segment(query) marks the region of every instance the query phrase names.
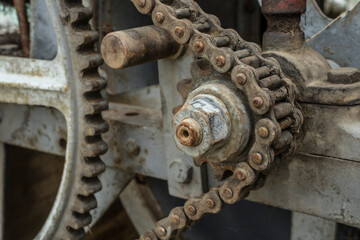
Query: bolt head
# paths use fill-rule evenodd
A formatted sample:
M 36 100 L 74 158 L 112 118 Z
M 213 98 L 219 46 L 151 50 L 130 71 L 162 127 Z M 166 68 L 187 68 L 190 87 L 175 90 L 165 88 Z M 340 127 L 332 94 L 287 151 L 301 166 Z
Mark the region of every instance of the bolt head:
M 219 55 L 215 58 L 216 64 L 218 67 L 221 67 L 225 65 L 225 57 L 221 55 Z
M 228 199 L 232 198 L 233 196 L 233 191 L 229 188 L 225 188 L 223 192 L 225 197 Z
M 209 209 L 213 209 L 215 206 L 215 202 L 211 199 L 207 199 L 206 201 L 206 205 Z
M 185 146 L 190 146 L 194 147 L 199 145 L 201 142 L 203 138 L 203 132 L 202 128 L 199 123 L 195 120 L 191 118 L 185 118 L 178 126 L 176 132 L 176 137 L 181 144 Z
M 247 79 L 245 75 L 246 74 L 240 73 L 236 75 L 236 80 L 239 84 L 244 85 L 246 83 Z
M 176 26 L 174 30 L 176 36 L 180 38 L 184 35 L 184 31 L 185 31 L 183 27 L 179 26 Z
M 259 165 L 262 164 L 263 160 L 263 158 L 261 154 L 259 153 L 254 153 L 252 156 L 252 160 L 255 164 Z
M 263 99 L 260 97 L 256 97 L 253 99 L 253 103 L 254 107 L 258 108 L 258 109 L 262 107 L 264 103 Z
M 166 229 L 163 227 L 159 227 L 156 229 L 156 233 L 160 236 L 165 236 L 166 234 Z
M 197 53 L 199 53 L 203 52 L 204 48 L 204 46 L 203 42 L 199 41 L 196 41 L 194 45 L 194 48 Z
M 187 207 L 187 210 L 189 214 L 189 215 L 194 216 L 195 215 L 197 211 L 195 207 L 196 206 L 190 205 Z
M 156 21 L 159 23 L 163 23 L 163 22 L 165 19 L 165 17 L 163 13 L 161 12 L 157 12 L 155 15 Z
M 258 131 L 259 135 L 263 138 L 267 138 L 269 135 L 269 130 L 265 127 L 260 127 Z
M 146 0 L 137 0 L 138 6 L 141 7 L 145 7 L 146 3 Z
M 239 170 L 236 174 L 236 175 L 238 179 L 238 180 L 243 181 L 245 180 L 247 176 L 246 177 L 246 173 L 242 170 Z

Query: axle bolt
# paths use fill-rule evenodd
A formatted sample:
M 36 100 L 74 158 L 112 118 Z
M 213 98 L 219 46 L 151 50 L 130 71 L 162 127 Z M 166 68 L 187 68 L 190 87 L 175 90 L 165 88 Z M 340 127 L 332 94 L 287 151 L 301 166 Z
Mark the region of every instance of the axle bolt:
M 218 67 L 221 67 L 225 65 L 225 57 L 221 55 L 219 55 L 215 58 L 216 64 Z
M 184 28 L 180 26 L 176 26 L 174 32 L 175 30 L 175 35 L 180 38 L 184 35 Z
M 267 128 L 265 127 L 260 127 L 259 130 L 259 135 L 263 138 L 267 138 L 269 136 L 269 132 Z
M 239 170 L 237 173 L 237 176 L 238 180 L 243 181 L 246 179 L 246 174 L 243 170 Z
M 193 205 L 189 205 L 187 209 L 189 214 L 189 215 L 194 216 L 195 215 L 197 211 L 195 207 Z
M 245 75 L 246 74 L 240 73 L 236 75 L 236 80 L 239 84 L 244 85 L 246 83 L 247 79 Z
M 259 153 L 254 153 L 252 156 L 252 160 L 255 164 L 259 165 L 262 164 L 263 160 L 263 158 L 261 154 Z
M 223 194 L 224 192 L 224 196 L 228 199 L 232 198 L 233 196 L 233 191 L 229 188 L 225 188 Z
M 175 215 L 173 215 L 171 219 L 172 223 L 175 224 L 179 224 L 180 220 L 179 216 Z
M 166 234 L 166 229 L 163 227 L 159 227 L 156 229 L 156 233 L 160 236 L 165 236 Z
M 207 199 L 206 202 L 207 207 L 211 209 L 213 209 L 215 206 L 215 204 L 213 200 L 211 199 Z
M 204 49 L 204 45 L 201 41 L 197 41 L 194 45 L 195 50 L 197 53 L 201 53 Z
M 157 12 L 155 15 L 156 21 L 159 23 L 163 23 L 163 22 L 165 19 L 165 17 L 163 13 L 161 12 Z
M 138 0 L 138 6 L 141 7 L 145 7 L 146 3 L 146 0 Z
M 258 107 L 258 109 L 262 107 L 264 102 L 262 98 L 260 97 L 255 97 L 253 100 L 253 104 L 257 109 Z
M 178 140 L 182 145 L 186 146 L 190 146 L 194 147 L 199 145 L 201 142 L 203 138 L 203 131 L 199 123 L 195 120 L 191 118 L 185 118 L 178 126 L 176 132 L 176 136 Z

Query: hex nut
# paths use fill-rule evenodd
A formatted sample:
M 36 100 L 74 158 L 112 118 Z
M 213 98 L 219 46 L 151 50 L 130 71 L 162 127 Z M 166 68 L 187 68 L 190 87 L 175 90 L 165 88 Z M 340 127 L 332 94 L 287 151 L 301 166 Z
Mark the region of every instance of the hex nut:
M 178 183 L 187 183 L 191 182 L 193 169 L 191 165 L 180 159 L 176 159 L 170 163 L 169 166 L 169 176 L 170 176 L 175 179 Z

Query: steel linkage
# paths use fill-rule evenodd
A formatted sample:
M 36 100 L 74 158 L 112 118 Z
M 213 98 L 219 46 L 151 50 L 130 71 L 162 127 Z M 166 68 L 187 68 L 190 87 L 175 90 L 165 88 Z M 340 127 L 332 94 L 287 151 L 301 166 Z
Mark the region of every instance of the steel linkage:
M 244 41 L 235 30 L 221 28 L 219 20 L 215 16 L 207 14 L 193 0 L 132 0 L 139 12 L 152 15 L 152 19 L 155 25 L 167 31 L 177 43 L 183 45 L 188 43 L 195 57 L 207 60 L 218 73 L 230 75 L 235 86 L 246 95 L 251 109 L 259 119 L 254 128 L 255 141 L 249 153 L 247 162 L 239 162 L 232 175 L 226 179 L 220 187 L 212 189 L 201 197 L 187 200 L 184 207 L 174 208 L 167 217 L 159 221 L 153 230 L 149 230 L 139 237 L 142 240 L 170 239 L 206 214 L 219 212 L 225 204 L 233 204 L 246 197 L 250 190 L 255 190 L 261 188 L 265 181 L 266 175 L 286 157 L 294 152 L 297 135 L 303 122 L 303 115 L 296 105 L 295 99 L 296 95 L 296 87 L 282 72 L 279 64 L 275 59 L 263 57 L 261 48 L 256 44 Z

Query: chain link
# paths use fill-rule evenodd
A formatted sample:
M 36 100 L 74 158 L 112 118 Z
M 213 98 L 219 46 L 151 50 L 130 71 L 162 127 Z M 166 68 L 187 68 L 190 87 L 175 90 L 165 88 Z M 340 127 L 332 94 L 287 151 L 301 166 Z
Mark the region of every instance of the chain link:
M 295 136 L 298 132 L 303 122 L 303 116 L 300 110 L 295 106 L 296 89 L 295 85 L 283 75 L 279 64 L 275 59 L 263 57 L 261 48 L 257 44 L 244 41 L 234 29 L 222 29 L 218 17 L 205 13 L 194 0 L 132 0 L 139 12 L 146 14 L 151 14 L 154 24 L 168 31 L 178 44 L 188 44 L 195 57 L 209 61 L 214 69 L 221 74 L 231 74 L 231 78 L 236 87 L 246 95 L 251 109 L 260 118 L 255 125 L 255 141 L 249 152 L 248 161 L 239 163 L 230 177 L 218 188 L 214 188 L 199 198 L 192 198 L 186 201 L 184 207 L 174 208 L 167 217 L 159 221 L 153 230 L 149 230 L 140 236 L 140 240 L 170 239 L 206 214 L 211 213 L 218 213 L 223 207 L 225 203 L 232 204 L 246 197 L 250 190 L 260 189 L 264 184 L 267 174 L 280 163 L 283 158 L 294 152 L 296 140 Z

